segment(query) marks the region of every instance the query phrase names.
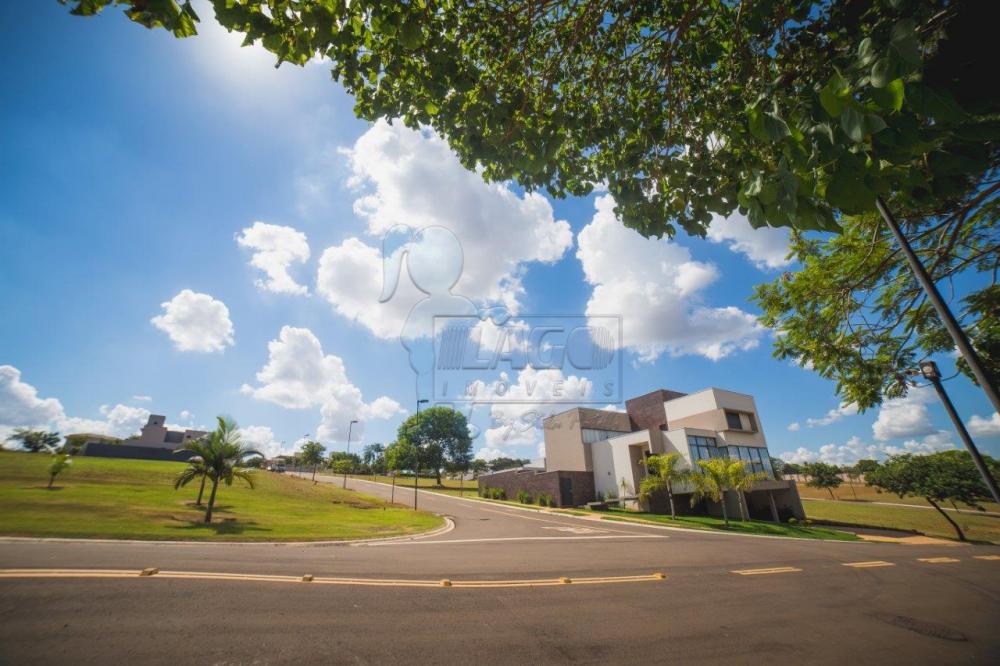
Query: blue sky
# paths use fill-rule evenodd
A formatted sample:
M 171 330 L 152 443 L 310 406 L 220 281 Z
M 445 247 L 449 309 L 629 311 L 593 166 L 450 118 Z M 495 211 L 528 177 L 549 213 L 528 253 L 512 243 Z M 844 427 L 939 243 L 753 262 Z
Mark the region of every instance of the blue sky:
M 73 18 L 59 4 L 20 1 L 0 6 L 0 29 L 4 30 L 0 140 L 0 301 L 8 321 L 0 331 L 0 431 L 27 425 L 128 434 L 152 411 L 181 426 L 208 425 L 216 414 L 231 414 L 262 447 L 290 450 L 304 434 L 321 437 L 332 449 L 344 449 L 347 422 L 356 415 L 364 442 L 390 441 L 401 418 L 414 408 L 413 375 L 396 333 L 405 300 L 378 305 L 380 232 L 395 222 L 452 227 L 466 251 L 466 272 L 458 290 L 474 298 L 506 300 L 519 314 L 609 312 L 623 315 L 626 345 L 624 394 L 631 397 L 660 387 L 689 392 L 712 385 L 755 395 L 771 454 L 842 461 L 873 452 L 936 449 L 957 441 L 940 405 L 926 393 L 859 416 L 839 407 L 833 385 L 803 368 L 771 358 L 771 334 L 752 325 L 751 287 L 781 271 L 782 233 L 754 234 L 738 218 L 719 222 L 714 240 L 646 241 L 609 219 L 610 202 L 601 195 L 561 201 L 526 195 L 516 187 L 488 185 L 457 167 L 439 139 L 394 126 L 371 125 L 354 118 L 351 101 L 322 64 L 274 69 L 269 55 L 216 28 L 209 8 L 200 6 L 202 35 L 185 41 L 132 24 L 113 9 L 94 19 Z M 948 386 L 984 451 L 1000 455 L 1000 425 L 979 389 L 959 377 Z M 506 440 L 483 433 L 475 444 L 489 455 L 537 456 L 537 431 Z M 491 428 L 485 413 L 473 418 L 485 432 Z

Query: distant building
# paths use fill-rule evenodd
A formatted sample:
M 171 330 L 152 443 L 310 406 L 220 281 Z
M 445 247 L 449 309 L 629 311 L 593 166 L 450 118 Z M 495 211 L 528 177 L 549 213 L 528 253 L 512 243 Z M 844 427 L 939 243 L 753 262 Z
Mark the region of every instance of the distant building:
M 165 415 L 150 415 L 147 424 L 141 428 L 140 436 L 127 439 L 118 443 L 98 440 L 97 438 L 86 442 L 80 450 L 80 455 L 101 457 L 172 461 L 184 462 L 188 460 L 192 454 L 182 450 L 185 445 L 208 434 L 203 431 L 187 429 L 183 431 L 168 429 L 165 425 Z
M 183 431 L 168 429 L 165 425 L 165 416 L 151 414 L 146 425 L 141 428 L 140 437 L 125 439 L 121 444 L 135 446 L 169 449 L 173 450 L 181 447 L 191 441 L 199 439 L 209 433 L 202 431 L 187 429 Z
M 582 408 L 575 408 L 547 418 L 543 423 L 546 455 L 544 470 L 526 467 L 478 477 L 480 487 L 502 488 L 511 499 L 520 489 L 532 495 L 549 494 L 557 506 L 572 506 L 609 496 L 631 498 L 633 502 L 646 471 L 643 459 L 654 454 L 679 453 L 685 467 L 697 469 L 697 461 L 721 457 L 745 462 L 748 470 L 767 476 L 744 494 L 751 518 L 768 520 L 786 520 L 790 517 L 805 518 L 795 481 L 776 479 L 753 396 L 715 388 L 708 388 L 690 395 L 662 389 L 626 401 L 625 412 Z M 693 509 L 688 503 L 692 487 L 679 483 L 674 492 L 678 511 L 721 515 L 721 505 L 703 499 Z M 725 499 L 729 516 L 739 516 L 736 494 L 729 492 Z

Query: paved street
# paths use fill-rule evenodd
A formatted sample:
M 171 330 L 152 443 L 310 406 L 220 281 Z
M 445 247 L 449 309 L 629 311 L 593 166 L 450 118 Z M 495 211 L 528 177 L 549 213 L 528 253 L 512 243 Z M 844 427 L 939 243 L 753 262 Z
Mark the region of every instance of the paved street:
M 758 663 L 764 659 L 813 663 L 997 663 L 1000 651 L 1000 547 L 833 542 L 746 537 L 676 530 L 542 513 L 420 491 L 420 507 L 450 517 L 454 529 L 420 539 L 337 545 L 109 543 L 12 540 L 0 541 L 0 569 L 99 569 L 113 571 L 95 578 L 18 576 L 0 579 L 0 663 L 106 663 L 110 661 L 177 663 L 397 662 L 562 663 L 593 662 Z M 352 479 L 350 486 L 374 495 L 389 496 L 386 486 Z M 396 501 L 412 501 L 412 489 L 396 487 Z M 158 575 L 139 577 L 139 569 L 158 568 Z M 525 580 L 539 581 L 532 586 L 511 586 Z

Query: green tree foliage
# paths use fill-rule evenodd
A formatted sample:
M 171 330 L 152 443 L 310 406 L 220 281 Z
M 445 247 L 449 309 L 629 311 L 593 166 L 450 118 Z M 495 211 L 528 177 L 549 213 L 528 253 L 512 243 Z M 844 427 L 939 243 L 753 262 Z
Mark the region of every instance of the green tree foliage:
M 411 470 L 415 471 L 417 466 L 417 450 L 411 441 L 396 441 L 387 446 L 385 453 L 386 466 L 388 470 L 397 473 L 404 470 Z
M 464 415 L 449 407 L 435 406 L 410 416 L 398 427 L 397 442 L 412 445 L 416 451 L 416 462 L 420 468 L 434 470 L 439 486 L 441 483 L 441 473 L 444 468 L 459 470 L 466 470 L 472 458 L 472 442 L 469 435 L 467 421 Z
M 707 460 L 698 460 L 700 471 L 693 471 L 688 477 L 694 488 L 691 499 L 692 506 L 702 499 L 708 499 L 721 505 L 725 526 L 729 526 L 728 511 L 724 500 L 726 492 L 732 491 L 737 493 L 741 513 L 746 520 L 750 518 L 745 507 L 743 493 L 751 488 L 757 482 L 767 478 L 765 474 L 749 471 L 748 464 L 744 461 L 725 458 L 714 458 Z
M 181 450 L 188 451 L 201 458 L 204 469 L 204 474 L 212 483 L 204 520 L 205 523 L 211 523 L 218 487 L 221 482 L 230 487 L 235 479 L 244 480 L 253 489 L 253 474 L 242 466 L 244 460 L 252 456 L 262 456 L 260 452 L 249 448 L 243 444 L 235 421 L 219 416 L 217 420 L 217 428 L 206 437 L 189 443 Z M 197 470 L 190 465 L 180 473 L 175 482 L 175 489 L 199 477 Z
M 879 465 L 878 461 L 870 459 L 861 459 L 855 464 L 855 468 L 859 474 L 866 475 L 877 469 Z
M 473 475 L 473 478 L 477 478 L 485 472 L 489 471 L 489 463 L 478 458 L 471 461 L 470 465 L 470 469 Z
M 17 428 L 6 440 L 19 442 L 22 447 L 28 451 L 34 453 L 54 450 L 59 444 L 61 439 L 58 432 L 50 432 L 38 430 L 32 430 L 24 428 Z
M 866 478 L 868 484 L 903 497 L 908 496 L 923 497 L 950 523 L 960 540 L 965 541 L 966 537 L 960 526 L 938 504 L 943 501 L 960 502 L 983 510 L 980 503 L 991 498 L 969 454 L 964 451 L 946 451 L 928 455 L 905 454 L 892 456 L 875 469 L 868 472 Z M 990 460 L 987 464 L 994 466 L 996 461 Z
M 324 455 L 327 448 L 317 441 L 308 441 L 303 444 L 299 454 L 300 463 L 304 466 L 308 467 L 312 467 L 312 480 L 315 485 L 315 477 L 317 468 L 324 463 Z
M 804 466 L 803 473 L 809 476 L 806 485 L 812 487 L 823 489 L 827 489 L 830 494 L 831 499 L 835 499 L 832 489 L 837 488 L 842 484 L 842 480 L 840 476 L 840 469 L 836 466 L 821 462 L 814 462 Z
M 640 482 L 639 493 L 639 498 L 648 503 L 657 496 L 665 495 L 668 500 L 671 518 L 676 518 L 676 512 L 674 500 L 674 484 L 684 480 L 690 475 L 690 470 L 682 469 L 683 460 L 679 452 L 660 455 L 652 455 L 643 460 L 649 474 Z
M 53 452 L 51 462 L 48 469 L 49 477 L 47 488 L 51 491 L 55 480 L 62 472 L 69 468 L 72 462 L 70 454 L 61 452 Z
M 795 473 L 789 468 L 789 464 L 778 458 L 771 457 L 770 459 L 771 467 L 773 471 L 775 479 L 779 480 L 783 479 L 783 475 L 786 473 Z
M 79 433 L 75 434 L 66 435 L 64 439 L 63 450 L 72 455 L 77 455 L 85 444 L 89 441 L 97 441 L 109 444 L 119 444 L 122 440 L 119 438 L 109 436 Z
M 605 182 L 625 223 L 646 235 L 674 234 L 676 224 L 693 234 L 703 234 L 713 215 L 746 212 L 752 224 L 836 230 L 836 214 L 872 211 L 879 193 L 903 211 L 939 212 L 952 209 L 977 189 L 994 162 L 999 88 L 992 85 L 991 3 L 972 0 L 883 0 L 821 3 L 804 0 L 723 1 L 638 3 L 619 0 L 462 2 L 430 0 L 409 3 L 278 0 L 212 0 L 218 23 L 271 51 L 278 61 L 302 65 L 320 55 L 332 61 L 332 75 L 356 98 L 355 113 L 366 120 L 402 118 L 409 127 L 430 125 L 443 135 L 467 167 L 479 166 L 487 180 L 515 180 L 528 189 L 544 188 L 553 196 L 589 194 L 595 183 Z M 107 5 L 122 5 L 130 19 L 149 27 L 164 27 L 181 38 L 194 34 L 197 19 L 189 4 L 166 0 L 60 0 L 78 14 L 91 16 Z
M 762 323 L 783 333 L 775 338 L 775 357 L 809 365 L 822 376 L 835 381 L 841 401 L 867 409 L 888 397 L 903 396 L 908 388 L 902 372 L 929 355 L 950 352 L 955 346 L 888 229 L 877 215 L 864 215 L 845 221 L 843 234 L 824 238 L 810 238 L 794 233 L 790 249 L 802 268 L 756 287 L 754 299 L 763 311 Z M 1000 228 L 995 223 L 1000 212 L 1000 181 L 982 188 L 969 207 L 957 209 L 948 215 L 911 217 L 907 225 L 907 236 L 933 279 L 949 289 L 943 289 L 944 296 L 958 292 L 956 316 L 995 382 L 1000 378 L 1000 288 L 995 281 L 1000 265 Z M 972 379 L 966 360 L 958 359 L 958 367 Z
M 492 460 L 488 463 L 490 471 L 495 472 L 524 466 L 530 464 L 530 459 L 524 459 L 504 457 L 501 456 Z
M 373 443 L 364 447 L 362 453 L 363 462 L 368 469 L 373 475 L 381 472 L 385 470 L 384 461 L 384 457 L 385 447 L 380 443 Z

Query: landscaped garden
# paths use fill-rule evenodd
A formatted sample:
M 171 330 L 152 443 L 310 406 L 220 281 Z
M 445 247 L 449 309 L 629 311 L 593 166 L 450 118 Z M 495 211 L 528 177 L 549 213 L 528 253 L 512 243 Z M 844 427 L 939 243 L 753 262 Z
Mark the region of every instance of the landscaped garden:
M 175 480 L 187 466 L 183 463 L 74 457 L 71 466 L 60 474 L 51 489 L 47 489 L 51 455 L 0 451 L 0 534 L 41 537 L 75 537 L 172 540 L 268 541 L 281 540 L 335 540 L 404 535 L 429 530 L 444 524 L 439 516 L 391 505 L 379 499 L 326 484 L 317 484 L 292 476 L 260 471 L 252 471 L 253 489 L 240 482 L 220 486 L 211 524 L 204 523 L 205 508 L 195 504 L 200 489 L 197 481 L 174 491 Z

